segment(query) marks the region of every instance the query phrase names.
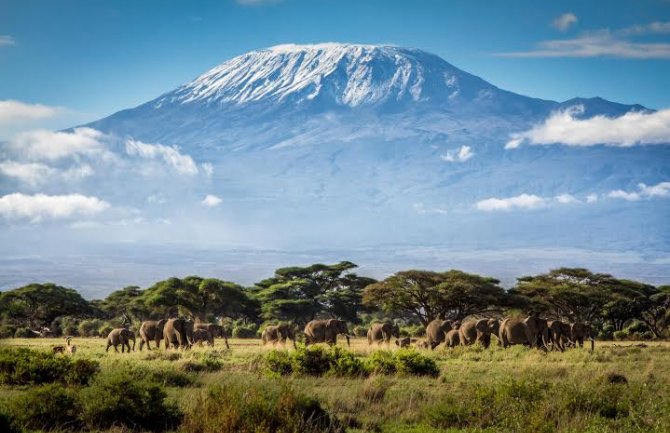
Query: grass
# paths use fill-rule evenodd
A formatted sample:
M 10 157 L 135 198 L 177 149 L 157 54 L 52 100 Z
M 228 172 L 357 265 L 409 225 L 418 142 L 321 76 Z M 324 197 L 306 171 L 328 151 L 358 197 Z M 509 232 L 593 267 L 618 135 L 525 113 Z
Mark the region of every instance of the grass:
M 186 416 L 180 431 L 224 431 L 222 427 L 234 415 L 213 417 L 207 425 L 198 416 L 198 404 L 208 411 L 216 410 L 209 400 L 215 396 L 218 401 L 248 401 L 252 404 L 261 405 L 263 389 L 278 406 L 263 406 L 268 424 L 286 418 L 285 431 L 335 431 L 339 429 L 354 432 L 605 432 L 670 432 L 670 344 L 665 342 L 646 342 L 647 347 L 637 347 L 634 342 L 619 343 L 597 342 L 595 352 L 582 349 L 546 353 L 517 346 L 504 350 L 493 345 L 488 349 L 474 347 L 421 351 L 436 362 L 439 370 L 437 377 L 396 374 L 354 378 L 335 375 L 311 376 L 296 374 L 284 376 L 264 374 L 259 362 L 274 348 L 261 346 L 260 340 L 229 339 L 231 349 L 227 350 L 220 339 L 213 348 L 198 347 L 186 352 L 145 351 L 126 354 L 105 352 L 105 339 L 77 338 L 72 342 L 79 347 L 74 359 L 91 359 L 99 362 L 102 376 L 130 369 L 138 371 L 167 391 L 167 403 L 178 405 Z M 318 403 L 333 421 L 321 430 L 304 419 L 300 408 Z M 61 341 L 49 339 L 0 339 L 0 345 L 23 347 L 46 351 Z M 364 338 L 354 338 L 350 350 L 365 365 L 373 352 L 381 349 L 397 353 L 396 347 L 369 346 Z M 33 386 L 3 385 L 0 389 L 0 410 L 30 392 Z M 246 413 L 241 405 L 234 416 Z

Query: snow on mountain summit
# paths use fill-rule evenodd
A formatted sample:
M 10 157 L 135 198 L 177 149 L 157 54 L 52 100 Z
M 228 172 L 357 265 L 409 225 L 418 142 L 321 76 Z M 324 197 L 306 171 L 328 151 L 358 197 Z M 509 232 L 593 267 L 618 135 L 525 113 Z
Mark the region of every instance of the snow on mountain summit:
M 482 80 L 456 68 L 437 56 L 420 50 L 384 45 L 365 45 L 325 43 L 312 45 L 281 45 L 240 55 L 214 68 L 188 83 L 158 99 L 155 106 L 160 107 L 166 103 L 213 103 L 241 105 L 262 102 L 280 103 L 284 102 L 303 103 L 310 101 L 318 101 L 352 107 L 388 102 L 410 101 L 414 102 L 423 101 L 444 102 L 465 96 L 470 99 L 487 97 L 498 89 Z

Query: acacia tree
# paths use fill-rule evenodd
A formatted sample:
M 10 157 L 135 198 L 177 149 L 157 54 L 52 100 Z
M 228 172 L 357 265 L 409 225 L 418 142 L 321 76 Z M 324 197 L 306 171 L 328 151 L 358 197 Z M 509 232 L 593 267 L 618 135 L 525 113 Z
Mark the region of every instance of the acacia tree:
M 376 281 L 370 278 L 360 277 L 350 271 L 358 266 L 351 262 L 345 261 L 333 265 L 317 264 L 305 267 L 290 267 L 277 269 L 273 277 L 262 281 L 256 284 L 253 291 L 261 306 L 261 317 L 265 320 L 284 320 L 304 324 L 318 316 L 334 317 L 354 322 L 358 321 L 357 312 L 361 309 L 362 292 L 363 288 Z
M 145 305 L 143 297 L 143 291 L 137 286 L 129 286 L 111 293 L 103 300 L 99 301 L 92 301 L 109 319 L 119 317 L 127 317 L 133 321 L 138 321 L 147 317 L 150 313 L 150 308 Z
M 256 306 L 254 301 L 249 298 L 243 287 L 235 283 L 214 279 L 206 279 L 196 276 L 190 276 L 183 279 L 171 278 L 156 283 L 144 291 L 142 298 L 146 305 L 152 308 L 155 315 L 166 317 L 166 316 L 185 315 L 203 320 L 225 317 L 237 318 L 244 317 L 254 317 Z
M 363 296 L 364 303 L 377 307 L 391 314 L 411 315 L 425 325 L 435 318 L 460 320 L 470 315 L 483 313 L 493 308 L 506 306 L 508 302 L 506 293 L 499 285 L 499 281 L 493 278 L 452 270 L 445 272 L 438 272 L 418 270 L 409 270 L 396 273 L 384 280 L 366 287 Z
M 651 295 L 645 309 L 643 310 L 640 318 L 649 328 L 656 338 L 660 338 L 670 325 L 670 286 L 661 286 L 655 294 Z
M 88 317 L 94 315 L 94 310 L 89 303 L 76 290 L 56 285 L 51 283 L 32 284 L 4 292 L 0 297 L 0 311 L 10 319 L 26 321 L 28 326 L 33 327 L 48 326 L 57 318 L 61 316 Z

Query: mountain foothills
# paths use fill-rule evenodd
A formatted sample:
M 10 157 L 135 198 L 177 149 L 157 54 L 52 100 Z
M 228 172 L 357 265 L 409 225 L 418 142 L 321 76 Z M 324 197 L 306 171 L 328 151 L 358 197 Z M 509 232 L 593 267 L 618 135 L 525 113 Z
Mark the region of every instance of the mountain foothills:
M 67 244 L 98 246 L 124 241 L 153 246 L 144 261 L 168 244 L 219 251 L 236 247 L 293 252 L 347 250 L 338 257 L 362 258 L 356 251 L 427 252 L 427 267 L 443 268 L 451 250 L 464 252 L 476 270 L 488 271 L 477 262 L 480 250 L 527 252 L 506 254 L 506 260 L 534 260 L 528 251 L 552 251 L 553 266 L 580 264 L 570 260 L 569 250 L 628 255 L 626 275 L 659 282 L 668 275 L 670 192 L 670 147 L 662 141 L 597 142 L 587 121 L 608 122 L 617 119 L 640 125 L 656 111 L 641 106 L 619 104 L 599 98 L 577 98 L 560 103 L 507 92 L 424 51 L 403 47 L 328 43 L 313 45 L 283 45 L 247 53 L 226 61 L 191 81 L 148 102 L 72 130 L 59 132 L 52 140 L 86 143 L 67 154 L 51 153 L 41 177 L 22 181 L 16 177 L 3 179 L 0 192 L 78 193 L 97 198 L 100 202 L 77 202 L 81 210 L 71 221 Z M 40 137 L 28 135 L 9 142 L 4 154 L 34 165 L 36 157 L 16 149 L 34 148 Z M 65 239 L 59 228 L 43 225 L 39 238 L 59 250 Z M 578 132 L 557 138 L 553 132 L 573 128 Z M 529 271 L 516 268 L 507 280 Z M 431 247 L 448 252 L 433 258 Z M 30 229 L 20 232 L 21 240 L 31 237 Z M 11 242 L 12 233 L 2 235 Z M 200 261 L 195 253 L 189 260 Z
M 505 291 L 497 279 L 456 270 L 441 272 L 414 270 L 399 271 L 380 281 L 353 273 L 357 266 L 351 262 L 278 268 L 273 276 L 248 287 L 219 279 L 194 276 L 159 281 L 145 289 L 133 285 L 113 292 L 103 299 L 87 301 L 75 290 L 52 284 L 33 284 L 0 293 L 0 337 L 32 337 L 47 334 L 78 336 L 106 336 L 114 326 L 133 327 L 136 331 L 143 320 L 182 316 L 223 325 L 228 335 L 240 338 L 257 338 L 265 325 L 283 322 L 301 330 L 309 321 L 320 318 L 340 318 L 351 324 L 355 333 L 364 337 L 370 323 L 391 319 L 403 328 L 403 333 L 420 336 L 427 325 L 436 318 L 460 322 L 470 317 L 502 317 L 530 311 L 551 318 L 589 324 L 594 336 L 607 339 L 627 337 L 649 339 L 666 337 L 670 326 L 670 286 L 655 286 L 576 268 L 561 268 L 542 274 L 520 277 L 512 289 Z

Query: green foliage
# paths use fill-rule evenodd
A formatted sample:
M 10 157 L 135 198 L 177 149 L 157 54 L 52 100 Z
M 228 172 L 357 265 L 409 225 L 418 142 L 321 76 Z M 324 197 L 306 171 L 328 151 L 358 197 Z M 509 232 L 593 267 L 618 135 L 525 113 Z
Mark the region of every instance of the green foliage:
M 418 337 L 424 337 L 426 332 L 425 326 L 421 325 L 411 325 L 400 328 L 401 336 Z
M 90 316 L 94 314 L 94 310 L 87 301 L 82 298 L 78 292 L 73 289 L 66 288 L 50 283 L 45 284 L 32 284 L 4 292 L 0 294 L 0 311 L 9 317 L 27 321 L 34 326 L 50 324 L 56 318 L 63 315 Z
M 258 325 L 251 323 L 246 324 L 242 323 L 236 323 L 232 330 L 232 336 L 235 338 L 259 338 L 259 329 Z
M 436 377 L 440 372 L 435 360 L 413 349 L 401 349 L 396 351 L 385 351 L 381 350 L 373 352 L 366 360 L 365 365 L 366 370 L 371 373 L 389 375 L 395 374 L 402 375 L 429 376 Z
M 50 353 L 21 348 L 0 348 L 0 383 L 12 385 L 39 384 L 57 382 L 80 385 L 88 383 L 99 371 L 99 365 L 97 361 L 85 359 L 73 360 L 69 357 L 55 355 Z
M 104 325 L 103 321 L 99 319 L 89 319 L 80 321 L 77 327 L 78 335 L 84 337 L 96 337 L 100 336 L 99 332 L 100 328 Z
M 271 433 L 275 432 L 298 433 L 336 432 L 341 431 L 336 422 L 320 404 L 316 399 L 298 393 L 289 387 L 280 385 L 275 382 L 261 381 L 255 383 L 228 381 L 225 383 L 211 387 L 198 397 L 196 401 L 187 412 L 182 427 L 183 431 L 203 433 Z
M 351 352 L 338 347 L 327 348 L 322 346 L 315 345 L 306 347 L 300 346 L 295 350 L 290 352 L 277 350 L 269 351 L 264 358 L 264 363 L 267 370 L 274 375 L 286 375 L 290 374 L 319 376 L 324 375 L 329 375 L 347 377 L 357 377 L 367 375 L 363 363 Z
M 177 406 L 166 401 L 167 394 L 161 386 L 153 383 L 146 378 L 139 378 L 137 373 L 122 371 L 115 371 L 97 376 L 90 386 L 80 391 L 81 405 L 81 419 L 89 429 L 108 429 L 115 426 L 123 426 L 135 430 L 163 431 L 175 428 L 179 423 L 181 415 Z
M 413 316 L 421 322 L 424 326 L 432 320 L 439 317 L 462 319 L 466 316 L 479 313 L 492 307 L 506 306 L 508 302 L 505 291 L 499 286 L 499 281 L 493 278 L 470 274 L 456 270 L 452 270 L 445 272 L 438 272 L 415 270 L 410 270 L 396 273 L 382 281 L 366 287 L 362 298 L 366 304 L 377 307 L 388 313 Z
M 30 389 L 8 402 L 8 409 L 12 416 L 16 425 L 28 430 L 80 430 L 81 424 L 78 418 L 79 408 L 75 391 L 67 388 L 60 384 L 49 384 Z
M 3 338 L 10 338 L 14 337 L 17 329 L 18 328 L 14 326 L 9 324 L 4 324 L 0 325 L 0 339 Z
M 361 296 L 363 288 L 375 281 L 369 278 L 361 277 L 349 272 L 358 266 L 350 262 L 341 262 L 333 265 L 317 264 L 306 267 L 292 267 L 277 269 L 273 277 L 257 283 L 253 291 L 261 306 L 261 315 L 264 320 L 271 320 L 275 319 L 304 324 L 320 314 L 326 314 L 353 322 L 358 322 L 357 312 L 361 309 Z
M 21 327 L 17 328 L 16 329 L 14 335 L 15 338 L 36 338 L 37 336 L 36 334 L 32 332 L 29 328 Z

